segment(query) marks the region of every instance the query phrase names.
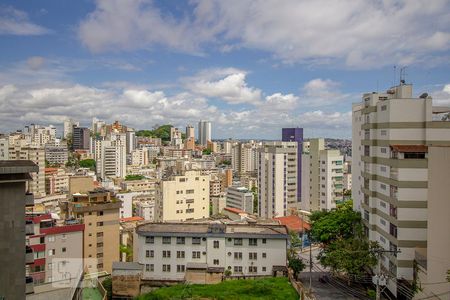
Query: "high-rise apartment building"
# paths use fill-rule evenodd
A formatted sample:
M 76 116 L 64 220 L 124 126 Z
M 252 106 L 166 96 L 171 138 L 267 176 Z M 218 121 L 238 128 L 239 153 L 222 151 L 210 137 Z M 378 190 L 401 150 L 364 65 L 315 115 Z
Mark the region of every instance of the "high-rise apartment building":
M 211 141 L 211 122 L 209 121 L 205 121 L 201 120 L 198 124 L 198 136 L 199 144 L 203 146 L 207 146 L 207 142 L 210 141 Z
M 44 147 L 47 143 L 54 142 L 56 138 L 56 129 L 53 125 L 45 126 L 38 125 L 34 124 L 29 125 L 31 126 L 26 126 L 24 132 L 26 134 L 30 136 L 31 140 L 31 145 L 35 147 Z
M 186 137 L 184 138 L 188 139 L 190 138 L 195 139 L 195 130 L 193 126 L 191 125 L 187 125 L 186 130 Z
M 210 175 L 201 175 L 199 171 L 186 171 L 184 175 L 174 175 L 167 179 L 162 179 L 156 190 L 156 221 L 182 221 L 192 219 L 209 218 L 209 212 Z
M 295 128 L 282 128 L 282 141 L 287 142 L 297 142 L 297 150 L 298 148 L 297 157 L 297 201 L 300 205 L 301 197 L 301 185 L 302 179 L 301 181 L 302 171 L 301 173 L 302 167 L 302 160 L 303 138 L 303 128 L 297 128 L 299 127 Z
M 126 134 L 126 152 L 127 154 L 131 154 L 136 148 L 136 138 L 135 131 L 129 128 L 128 127 Z
M 339 150 L 321 150 L 320 153 L 320 207 L 321 210 L 329 210 L 336 208 L 336 204 L 343 202 L 343 156 L 341 155 Z
M 113 140 L 115 141 L 107 140 L 98 140 L 94 141 L 95 145 L 94 152 L 94 156 L 96 161 L 96 165 L 97 175 L 103 179 L 110 177 L 115 177 L 124 178 L 126 175 L 126 152 L 125 141 L 120 140 Z
M 255 172 L 257 167 L 257 148 L 254 144 L 250 143 L 243 143 L 239 142 L 239 143 L 234 144 L 231 150 L 231 157 L 232 157 L 231 161 L 233 170 L 241 174 L 251 172 Z
M 26 182 L 31 179 L 29 174 L 39 171 L 39 167 L 30 161 L 2 161 L 0 163 L 0 241 L 0 265 L 2 269 L 0 273 L 0 299 L 24 299 L 26 292 L 33 292 L 33 283 L 31 278 L 26 278 L 25 267 L 26 263 L 34 263 L 33 250 L 26 247 L 25 214 L 25 206 L 34 206 L 34 200 L 33 195 L 27 193 Z
M 258 213 L 260 217 L 271 219 L 271 218 L 288 215 L 289 209 L 297 209 L 297 152 L 298 142 L 265 142 L 258 153 L 258 185 L 259 189 L 258 196 Z
M 246 212 L 253 215 L 254 204 L 253 206 L 253 193 L 245 187 L 240 186 L 233 186 L 226 189 L 226 207 L 236 208 Z
M 66 119 L 63 124 L 63 137 L 64 139 L 68 139 L 72 137 L 74 127 L 79 127 L 79 122 L 75 122 L 74 120 L 70 119 Z
M 112 269 L 112 262 L 119 261 L 120 257 L 119 252 L 119 220 L 120 216 L 119 212 L 122 205 L 122 202 L 112 197 L 109 191 L 101 189 L 96 189 L 85 193 L 77 193 L 72 195 L 72 198 L 62 209 L 65 214 L 66 218 L 73 218 L 78 220 L 85 225 L 83 245 L 83 250 L 85 262 L 85 269 L 87 268 L 89 272 L 104 271 L 111 273 Z
M 429 160 L 428 147 L 438 145 L 450 145 L 450 132 L 447 121 L 449 108 L 433 107 L 431 97 L 424 93 L 418 98 L 413 98 L 412 85 L 403 83 L 390 89 L 385 93 L 368 93 L 363 95 L 362 102 L 353 106 L 352 159 L 352 196 L 354 200 L 354 209 L 361 212 L 366 232 L 370 240 L 377 241 L 383 248 L 395 251 L 401 249 L 400 253 L 394 253 L 384 256 L 381 263 L 381 271 L 389 276 L 387 286 L 394 295 L 402 294 L 404 281 L 411 283 L 414 279 L 414 268 L 415 248 L 427 248 L 427 228 L 430 216 L 427 210 L 430 199 L 436 200 L 435 196 L 428 194 L 441 189 L 429 182 Z M 427 189 L 433 187 L 433 191 Z
M 9 158 L 9 137 L 0 135 L 0 160 L 8 160 Z
M 90 148 L 90 131 L 88 128 L 75 126 L 74 128 L 73 126 L 72 141 L 72 148 L 75 150 L 89 150 Z

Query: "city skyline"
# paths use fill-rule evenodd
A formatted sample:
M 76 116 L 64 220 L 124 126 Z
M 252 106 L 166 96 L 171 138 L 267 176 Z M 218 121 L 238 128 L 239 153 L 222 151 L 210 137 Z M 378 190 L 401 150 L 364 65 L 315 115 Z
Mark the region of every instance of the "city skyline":
M 0 29 L 2 53 L 0 60 L 0 112 L 1 131 L 6 133 L 31 123 L 61 126 L 65 118 L 73 118 L 86 127 L 94 116 L 109 123 L 118 120 L 137 129 L 150 129 L 156 124 L 170 124 L 180 128 L 206 118 L 213 122 L 213 138 L 279 139 L 282 127 L 301 127 L 305 129 L 305 137 L 347 138 L 351 137 L 351 103 L 360 101 L 363 92 L 385 90 L 398 82 L 400 66 L 408 66 L 406 80 L 414 84 L 416 96 L 428 91 L 437 105 L 450 104 L 449 52 L 450 39 L 447 1 L 419 2 L 347 3 L 288 1 L 282 2 L 262 2 L 255 5 L 245 1 L 235 5 L 225 5 L 220 2 L 170 2 L 158 3 L 146 1 L 93 1 L 61 3 L 50 1 L 31 3 L 23 1 L 6 1 L 0 8 Z M 393 66 L 397 66 L 395 80 Z

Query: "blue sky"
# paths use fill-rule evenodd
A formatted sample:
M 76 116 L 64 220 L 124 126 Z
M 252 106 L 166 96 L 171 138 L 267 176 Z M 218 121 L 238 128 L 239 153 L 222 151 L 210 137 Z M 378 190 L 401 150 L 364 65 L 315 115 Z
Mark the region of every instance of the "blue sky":
M 407 81 L 413 83 L 415 94 L 429 92 L 439 105 L 450 105 L 450 4 L 449 0 L 379 1 L 284 0 L 280 1 L 134 1 L 109 0 L 99 1 L 19 1 L 2 1 L 0 10 L 0 132 L 9 132 L 30 123 L 61 125 L 65 118 L 74 118 L 86 126 L 94 116 L 109 122 L 119 120 L 138 129 L 150 128 L 157 124 L 171 124 L 182 127 L 188 124 L 196 125 L 199 119 L 210 119 L 213 124 L 213 138 L 253 138 L 280 139 L 282 126 L 304 126 L 306 137 L 351 137 L 351 103 L 359 100 L 362 93 L 386 89 L 398 80 L 398 68 L 407 66 Z M 397 77 L 393 76 L 397 65 Z

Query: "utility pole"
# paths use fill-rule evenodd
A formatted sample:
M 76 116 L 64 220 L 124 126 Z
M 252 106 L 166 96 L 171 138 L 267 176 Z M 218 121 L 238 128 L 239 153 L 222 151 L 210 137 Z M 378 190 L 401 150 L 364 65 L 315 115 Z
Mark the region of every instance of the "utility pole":
M 309 287 L 309 291 L 311 294 L 312 288 L 312 243 L 311 238 L 309 235 L 310 252 L 309 250 L 310 254 L 310 266 Z
M 374 250 L 375 254 L 376 253 L 378 260 L 378 267 L 377 274 L 373 276 L 372 280 L 373 282 L 376 286 L 376 300 L 380 300 L 381 298 L 381 286 L 386 286 L 387 281 L 386 280 L 386 276 L 382 274 L 381 269 L 381 258 L 384 252 L 385 253 L 393 253 L 398 254 L 396 253 L 401 253 L 400 249 L 395 250 L 375 249 Z

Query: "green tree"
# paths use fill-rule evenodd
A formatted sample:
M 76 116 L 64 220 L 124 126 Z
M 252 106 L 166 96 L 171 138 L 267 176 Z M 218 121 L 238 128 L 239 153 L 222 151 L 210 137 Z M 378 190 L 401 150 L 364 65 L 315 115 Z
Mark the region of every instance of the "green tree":
M 209 149 L 205 149 L 201 152 L 205 155 L 210 155 L 211 154 L 211 150 Z
M 93 159 L 87 159 L 79 161 L 79 166 L 82 168 L 89 168 L 91 170 L 95 170 L 96 168 L 96 161 Z
M 126 175 L 125 177 L 125 181 L 140 180 L 145 179 L 145 176 L 141 175 L 138 175 L 132 174 L 130 175 Z
M 253 194 L 253 211 L 254 213 L 258 213 L 258 191 L 256 186 L 253 186 L 251 190 Z
M 112 299 L 112 281 L 111 277 L 110 277 L 106 279 L 101 283 L 102 285 L 105 289 L 107 293 L 107 299 Z
M 222 164 L 230 166 L 228 165 L 231 165 L 231 161 L 229 160 L 224 160 L 223 159 Z
M 318 258 L 323 266 L 329 267 L 334 274 L 341 273 L 349 275 L 360 275 L 366 271 L 369 267 L 373 267 L 377 262 L 377 257 L 375 253 L 379 246 L 376 242 L 370 242 L 363 234 L 361 219 L 360 213 L 354 211 L 352 200 L 340 204 L 335 210 L 316 212 L 310 216 L 311 228 L 310 234 L 312 239 L 321 243 L 321 249 Z M 348 276 L 349 280 L 350 285 L 350 276 Z
M 132 259 L 133 252 L 131 247 L 127 245 L 120 245 L 120 253 L 125 253 L 126 255 L 126 261 L 131 261 Z

